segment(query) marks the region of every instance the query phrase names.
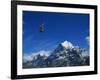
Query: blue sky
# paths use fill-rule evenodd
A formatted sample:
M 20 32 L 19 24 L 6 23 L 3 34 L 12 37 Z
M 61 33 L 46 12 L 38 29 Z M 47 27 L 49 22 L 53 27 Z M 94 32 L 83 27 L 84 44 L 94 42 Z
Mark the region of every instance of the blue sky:
M 28 53 L 37 52 L 42 50 L 51 51 L 55 49 L 59 43 L 60 43 L 66 40 L 71 42 L 72 44 L 80 46 L 82 48 L 87 48 L 88 46 L 88 45 L 85 38 L 88 36 L 89 36 L 89 14 L 69 13 L 64 13 L 48 12 L 41 12 L 27 11 L 23 11 L 23 53 L 27 53 L 28 55 Z M 44 24 L 45 30 L 44 32 L 40 32 L 39 29 L 39 28 L 42 23 Z

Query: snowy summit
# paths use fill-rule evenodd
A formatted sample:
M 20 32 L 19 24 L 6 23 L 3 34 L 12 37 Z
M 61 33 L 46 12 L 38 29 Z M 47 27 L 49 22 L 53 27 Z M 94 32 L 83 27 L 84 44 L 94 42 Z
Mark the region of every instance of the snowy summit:
M 67 49 L 71 48 L 75 48 L 74 47 L 72 43 L 68 41 L 64 41 L 64 42 L 60 44 Z

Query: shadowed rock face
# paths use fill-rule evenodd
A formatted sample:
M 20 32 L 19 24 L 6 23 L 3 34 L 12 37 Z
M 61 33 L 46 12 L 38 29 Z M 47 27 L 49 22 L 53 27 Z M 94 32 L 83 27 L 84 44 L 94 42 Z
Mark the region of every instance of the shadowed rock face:
M 41 55 L 39 54 L 34 57 L 38 57 L 36 58 L 33 57 L 33 60 L 29 61 L 28 61 L 25 63 L 23 63 L 23 68 L 36 68 L 51 67 L 57 67 L 72 66 L 82 66 L 89 65 L 89 55 L 83 56 L 84 53 L 89 54 L 85 52 L 89 52 L 88 51 L 77 46 L 73 46 L 73 44 L 67 41 L 62 42 L 64 43 L 59 44 L 57 48 L 48 56 L 44 55 Z

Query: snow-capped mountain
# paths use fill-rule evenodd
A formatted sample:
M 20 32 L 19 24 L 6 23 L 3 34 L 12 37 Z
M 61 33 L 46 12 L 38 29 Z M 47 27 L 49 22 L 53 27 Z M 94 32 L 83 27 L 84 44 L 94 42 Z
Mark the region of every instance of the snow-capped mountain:
M 88 51 L 85 49 L 83 49 L 78 46 L 74 46 L 71 42 L 67 41 L 63 41 L 65 42 L 60 43 L 57 47 L 53 52 L 52 51 L 50 55 L 47 55 L 44 50 L 44 53 L 42 50 L 42 54 L 38 53 L 38 55 L 33 56 L 33 59 L 29 61 L 28 61 L 25 63 L 24 64 L 25 67 L 23 68 L 30 68 L 28 67 L 32 68 L 36 67 L 34 68 L 38 68 L 41 67 L 39 68 L 44 67 L 57 67 L 72 66 L 76 66 L 89 65 L 89 58 Z
M 48 57 L 50 52 L 49 51 L 45 51 L 44 50 L 34 53 L 28 54 L 24 54 L 23 61 L 25 62 L 33 60 L 34 59 L 32 58 L 37 59 L 37 57 L 38 55 Z
M 40 52 L 33 53 L 27 56 L 28 55 L 24 56 L 23 61 L 24 62 L 23 65 L 24 65 L 23 68 L 28 68 L 35 67 L 39 67 L 39 65 L 43 65 L 45 58 L 46 60 L 49 55 L 49 51 L 38 51 Z
M 73 44 L 71 42 L 65 41 L 62 43 L 61 44 L 62 46 L 66 48 L 66 49 L 71 48 L 71 49 L 74 48 Z
M 75 46 L 71 43 L 67 41 L 62 42 L 64 43 L 59 44 L 59 45 L 52 53 L 47 59 L 47 61 L 48 65 L 52 67 L 52 66 L 56 67 L 55 66 L 57 67 L 62 66 L 79 66 L 84 65 L 84 62 L 82 54 L 83 50 L 84 49 L 79 48 L 81 47 Z

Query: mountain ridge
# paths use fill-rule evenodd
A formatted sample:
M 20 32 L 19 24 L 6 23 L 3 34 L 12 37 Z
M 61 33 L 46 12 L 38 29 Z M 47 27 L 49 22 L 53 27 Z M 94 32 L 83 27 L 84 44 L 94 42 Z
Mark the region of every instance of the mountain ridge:
M 83 54 L 86 50 L 81 48 L 78 46 L 74 46 L 71 42 L 67 41 L 63 41 L 65 42 L 60 43 L 57 47 L 52 53 L 51 51 L 51 54 L 47 56 L 46 54 L 42 53 L 44 55 L 39 54 L 33 57 L 34 58 L 30 61 L 25 62 L 27 63 L 23 63 L 23 68 L 37 68 L 52 67 L 57 67 L 72 66 L 80 66 L 89 65 L 89 56 L 87 55 L 83 56 Z M 38 58 L 35 58 L 36 57 Z

